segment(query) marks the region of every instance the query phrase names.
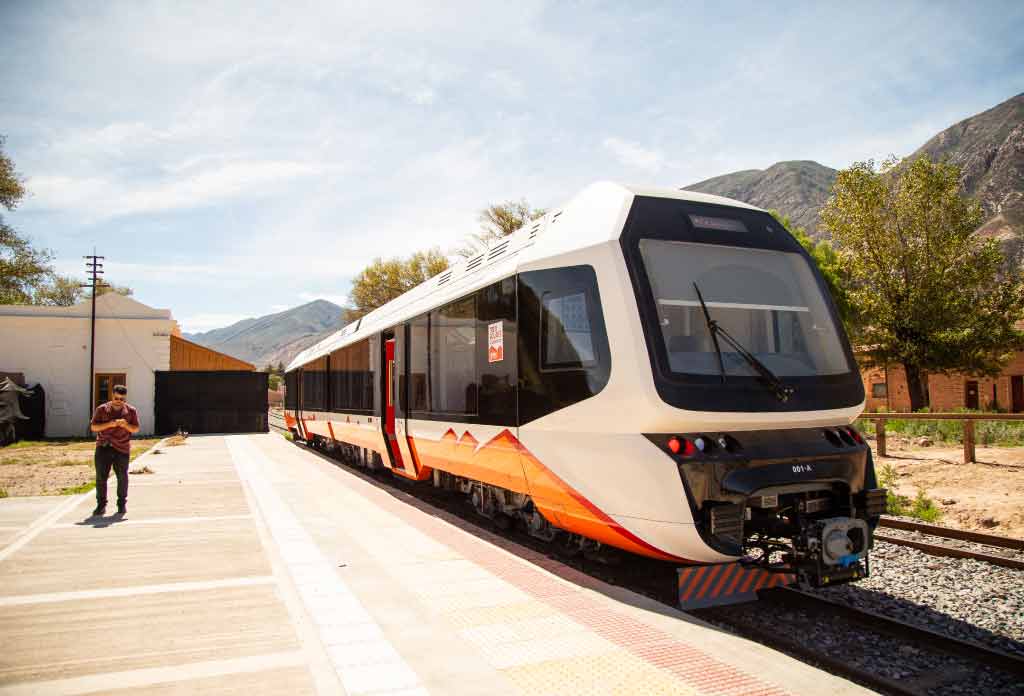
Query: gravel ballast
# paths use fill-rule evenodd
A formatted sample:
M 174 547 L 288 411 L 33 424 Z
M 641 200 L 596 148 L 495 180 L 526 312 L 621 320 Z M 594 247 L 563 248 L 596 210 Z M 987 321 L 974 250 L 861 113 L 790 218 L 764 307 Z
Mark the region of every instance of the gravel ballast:
M 854 607 L 873 611 L 958 638 L 971 640 L 1010 653 L 1024 656 L 1024 572 L 992 565 L 971 559 L 960 559 L 932 556 L 910 548 L 877 541 L 871 556 L 871 576 L 859 582 L 817 591 L 827 598 Z

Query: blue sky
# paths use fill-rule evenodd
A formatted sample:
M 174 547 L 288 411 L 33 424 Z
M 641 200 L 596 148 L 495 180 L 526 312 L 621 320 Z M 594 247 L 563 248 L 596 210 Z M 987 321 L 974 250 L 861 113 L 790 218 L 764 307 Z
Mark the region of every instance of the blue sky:
M 37 244 L 55 250 L 59 271 L 82 274 L 81 256 L 96 247 L 106 257 L 110 280 L 133 287 L 139 301 L 171 309 L 186 331 L 206 330 L 322 297 L 341 303 L 359 269 L 376 256 L 403 255 L 435 244 L 448 251 L 477 226 L 476 211 L 490 203 L 524 196 L 535 206 L 551 207 L 597 179 L 677 187 L 739 169 L 762 168 L 784 159 L 812 159 L 839 169 L 857 160 L 908 154 L 940 129 L 1024 91 L 1024 3 L 848 3 L 850 8 L 776 3 L 651 3 L 551 2 L 484 3 L 36 2 L 9 0 L 1 3 L 0 132 L 32 195 L 7 220 Z

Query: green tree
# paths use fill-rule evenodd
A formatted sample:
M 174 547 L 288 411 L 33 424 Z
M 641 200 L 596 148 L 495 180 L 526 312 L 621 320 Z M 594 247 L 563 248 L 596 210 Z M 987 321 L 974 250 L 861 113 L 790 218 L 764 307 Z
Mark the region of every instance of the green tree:
M 517 201 L 508 200 L 503 203 L 490 205 L 479 212 L 478 217 L 481 226 L 480 230 L 467 236 L 462 246 L 454 251 L 458 255 L 467 258 L 474 256 L 489 245 L 493 241 L 512 234 L 527 223 L 542 217 L 547 211 L 543 209 L 532 209 L 525 199 Z
M 35 289 L 46 281 L 52 272 L 50 264 L 53 258 L 52 251 L 32 248 L 29 239 L 20 235 L 0 217 L 0 304 L 30 304 Z M 0 204 L 9 211 L 14 210 L 27 193 L 11 159 L 2 151 L 5 139 L 0 135 Z
M 124 286 L 119 286 L 109 282 L 97 288 L 97 297 L 112 292 L 124 296 L 132 296 L 134 293 L 130 287 Z
M 847 289 L 850 279 L 840 258 L 833 246 L 827 241 L 823 240 L 816 242 L 808 235 L 803 227 L 794 227 L 789 217 L 781 214 L 776 210 L 769 210 L 770 214 L 799 242 L 814 260 L 823 276 L 839 315 L 848 333 L 852 336 L 856 334 L 855 314 Z
M 80 281 L 73 277 L 50 273 L 47 280 L 38 282 L 32 294 L 31 303 L 39 305 L 60 306 L 71 306 L 89 297 L 89 289 Z M 112 292 L 125 296 L 130 296 L 134 294 L 131 288 L 108 283 L 97 288 L 97 297 Z
M 268 388 L 273 391 L 278 391 L 282 382 L 282 376 L 273 373 L 268 376 Z
M 416 252 L 407 259 L 395 258 L 387 260 L 377 258 L 357 275 L 353 282 L 349 299 L 353 306 L 345 309 L 345 319 L 350 322 L 368 313 L 448 268 L 448 259 L 435 247 L 427 251 Z
M 53 274 L 49 281 L 37 288 L 33 296 L 33 304 L 55 306 L 71 306 L 78 303 L 83 297 L 85 292 L 80 281 L 72 277 Z
M 947 163 L 933 163 L 924 157 L 900 165 L 892 158 L 876 168 L 874 161 L 860 162 L 840 172 L 821 216 L 824 227 L 830 231 L 839 262 L 851 280 L 846 291 L 860 321 L 859 344 L 867 365 L 902 364 L 906 373 L 911 406 L 915 411 L 927 405 L 927 377 L 928 373 L 995 375 L 1021 345 L 1022 334 L 1013 327 L 1024 311 L 1024 288 L 1018 268 L 1008 268 L 998 242 L 974 234 L 983 220 L 979 203 L 960 196 L 958 167 Z

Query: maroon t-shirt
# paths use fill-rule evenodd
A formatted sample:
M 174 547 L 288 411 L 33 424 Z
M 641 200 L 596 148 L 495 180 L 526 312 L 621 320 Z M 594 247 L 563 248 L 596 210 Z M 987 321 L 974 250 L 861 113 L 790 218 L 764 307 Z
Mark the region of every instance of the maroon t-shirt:
M 139 422 L 136 408 L 125 402 L 120 405 L 112 401 L 99 405 L 93 415 L 91 423 L 97 425 L 123 418 L 128 423 L 134 426 L 138 426 Z M 129 454 L 131 433 L 125 428 L 119 426 L 96 433 L 98 443 L 106 441 L 116 450 L 125 454 Z

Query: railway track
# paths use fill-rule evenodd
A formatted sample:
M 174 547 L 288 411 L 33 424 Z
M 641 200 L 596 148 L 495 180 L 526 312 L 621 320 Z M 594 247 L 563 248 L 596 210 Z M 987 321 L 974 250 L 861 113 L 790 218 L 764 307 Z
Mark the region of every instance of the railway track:
M 1024 540 L 1014 539 L 965 530 L 961 530 L 891 518 L 883 518 L 880 522 L 880 527 L 914 533 L 923 537 L 931 537 L 936 540 L 920 538 L 908 538 L 904 536 L 876 532 L 875 540 L 916 549 L 930 555 L 955 558 L 968 558 L 1018 570 L 1024 570 Z M 951 545 L 940 541 L 957 541 L 970 543 L 975 548 Z
M 821 666 L 829 671 L 884 693 L 896 696 L 922 696 L 956 682 L 973 679 L 973 672 L 964 668 L 963 661 L 986 666 L 1009 677 L 1011 683 L 1024 684 L 1024 658 L 994 650 L 974 642 L 955 638 L 871 611 L 853 608 L 794 588 L 777 588 L 760 592 L 759 601 L 780 610 L 798 610 L 814 615 L 827 615 L 830 621 L 842 621 L 859 631 L 888 638 L 917 651 L 927 651 L 940 656 L 942 662 L 957 657 L 960 664 L 920 673 L 909 678 L 894 679 L 872 670 L 864 669 L 851 662 L 848 653 L 838 656 L 833 653 L 834 646 L 819 646 L 792 638 L 762 615 L 755 621 L 750 621 L 749 610 L 739 612 L 736 607 L 717 607 L 692 611 L 693 615 L 727 626 L 742 635 Z
M 689 613 L 752 639 L 883 693 L 895 696 L 920 696 L 941 691 L 953 683 L 974 684 L 978 669 L 986 670 L 998 684 L 1024 684 L 1024 658 L 998 651 L 972 641 L 959 639 L 870 611 L 843 605 L 821 597 L 790 588 L 778 588 L 760 593 L 758 603 L 696 610 Z M 593 562 L 581 557 L 563 557 L 526 534 L 502 529 L 480 517 L 460 499 L 430 489 L 424 490 L 401 480 L 355 467 L 321 450 L 303 445 L 309 450 L 336 463 L 341 463 L 358 475 L 388 488 L 404 491 L 434 508 L 441 514 L 455 515 L 483 533 L 497 534 L 558 560 L 567 567 L 609 583 L 630 589 L 670 605 L 675 606 L 675 565 L 630 556 L 626 562 L 609 565 Z M 801 614 L 830 625 L 841 623 L 859 635 L 876 635 L 880 641 L 932 654 L 939 663 L 953 662 L 953 666 L 922 671 L 910 678 L 892 678 L 853 663 L 849 654 L 833 644 L 809 647 L 810 642 L 792 637 L 801 635 L 801 628 L 785 625 L 786 615 Z M 271 427 L 285 432 L 283 419 L 270 418 Z

